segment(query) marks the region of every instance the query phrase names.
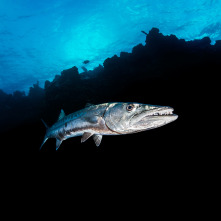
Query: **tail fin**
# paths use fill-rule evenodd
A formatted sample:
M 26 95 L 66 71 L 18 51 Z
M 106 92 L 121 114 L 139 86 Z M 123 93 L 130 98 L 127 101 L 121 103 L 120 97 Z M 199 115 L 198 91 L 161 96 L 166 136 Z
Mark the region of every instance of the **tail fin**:
M 47 129 L 50 128 L 48 126 L 42 118 L 41 120 Z
M 40 147 L 40 151 L 41 149 L 44 144 L 48 139 L 47 132 L 46 133 L 46 134 L 42 143 Z M 41 119 L 47 130 L 49 127 L 48 126 L 43 119 Z
M 46 135 L 40 147 L 40 151 L 41 149 L 44 144 L 48 139 L 48 137 Z

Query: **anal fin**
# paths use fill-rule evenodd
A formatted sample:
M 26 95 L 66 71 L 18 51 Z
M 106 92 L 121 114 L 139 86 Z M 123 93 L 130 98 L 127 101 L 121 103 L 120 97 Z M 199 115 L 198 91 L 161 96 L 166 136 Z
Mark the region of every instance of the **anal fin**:
M 100 145 L 102 139 L 102 135 L 99 135 L 95 134 L 94 136 L 93 134 L 93 139 L 97 147 Z

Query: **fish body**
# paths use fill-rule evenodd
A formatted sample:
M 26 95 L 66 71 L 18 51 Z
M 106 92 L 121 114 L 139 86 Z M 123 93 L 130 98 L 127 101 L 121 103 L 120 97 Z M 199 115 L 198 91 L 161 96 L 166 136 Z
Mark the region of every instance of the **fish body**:
M 100 145 L 103 135 L 117 135 L 130 134 L 156 128 L 162 126 L 171 122 L 177 119 L 177 115 L 173 114 L 173 109 L 170 107 L 136 103 L 127 103 L 117 102 L 115 103 L 107 103 L 96 105 L 91 105 L 79 111 L 73 113 L 66 116 L 63 110 L 62 110 L 56 123 L 49 127 L 44 123 L 47 128 L 46 134 L 43 142 L 40 148 L 43 146 L 47 139 L 52 138 L 56 138 L 56 149 L 58 149 L 63 141 L 69 138 L 78 136 L 82 136 L 81 141 L 82 143 L 92 136 L 95 142 L 96 146 Z
M 84 63 L 82 64 L 87 64 L 91 61 L 88 60 L 86 60 L 82 62 Z

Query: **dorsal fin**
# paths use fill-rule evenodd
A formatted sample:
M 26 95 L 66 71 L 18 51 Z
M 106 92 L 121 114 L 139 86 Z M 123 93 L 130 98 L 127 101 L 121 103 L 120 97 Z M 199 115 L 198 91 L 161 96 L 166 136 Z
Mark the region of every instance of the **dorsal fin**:
M 63 110 L 62 108 L 59 116 L 58 119 L 58 121 L 65 117 L 66 116 Z
M 95 104 L 87 103 L 86 103 L 85 107 L 89 107 L 94 105 Z

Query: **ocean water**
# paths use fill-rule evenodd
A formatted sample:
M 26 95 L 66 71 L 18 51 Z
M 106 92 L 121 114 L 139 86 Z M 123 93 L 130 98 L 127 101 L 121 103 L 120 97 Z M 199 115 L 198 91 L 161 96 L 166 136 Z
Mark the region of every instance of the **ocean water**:
M 28 0 L 0 0 L 0 89 L 7 93 L 12 93 L 17 90 L 25 91 L 28 95 L 29 88 L 38 81 L 42 88 L 46 80 L 51 80 L 63 70 L 76 66 L 81 74 L 84 68 L 91 70 L 99 65 L 103 65 L 105 59 L 114 55 L 119 55 L 121 51 L 130 52 L 134 46 L 140 43 L 145 44 L 145 36 L 141 31 L 143 30 L 147 32 L 153 27 L 159 28 L 164 35 L 173 34 L 180 38 L 187 40 L 199 39 L 209 35 L 214 45 L 216 39 L 221 39 L 221 12 L 221 1 L 217 0 L 184 0 L 170 0 L 166 1 L 162 0 L 117 0 L 119 1 L 111 0 L 40 0 L 36 1 Z M 89 64 L 82 64 L 86 60 L 90 60 Z
M 198 145 L 200 140 L 206 142 L 200 131 L 212 127 L 207 125 L 208 119 L 200 115 L 210 108 L 211 99 L 219 93 L 214 93 L 215 82 L 219 82 L 221 54 L 221 25 L 220 21 L 221 1 L 217 0 L 210 1 L 198 0 L 194 1 L 126 0 L 87 1 L 79 0 L 74 1 L 68 0 L 43 1 L 19 0 L 0 0 L 0 141 L 6 141 L 1 143 L 1 154 L 3 150 L 13 153 L 21 153 L 25 156 L 29 152 L 39 153 L 39 148 L 44 139 L 46 129 L 41 119 L 50 127 L 57 121 L 62 109 L 66 115 L 85 108 L 86 103 L 97 104 L 116 102 L 130 102 L 173 107 L 174 113 L 179 116 L 177 120 L 160 128 L 123 136 L 103 136 L 101 145 L 97 149 L 92 138 L 81 144 L 81 137 L 65 140 L 57 152 L 71 153 L 70 156 L 87 153 L 104 152 L 110 154 L 114 157 L 119 154 L 131 153 L 132 162 L 136 161 L 134 154 L 145 156 L 147 161 L 162 168 L 170 162 L 172 166 L 177 165 L 185 165 L 193 159 L 198 159 L 200 155 L 204 153 L 208 154 L 208 145 Z M 55 152 L 55 139 L 49 139 L 42 148 L 40 152 Z

